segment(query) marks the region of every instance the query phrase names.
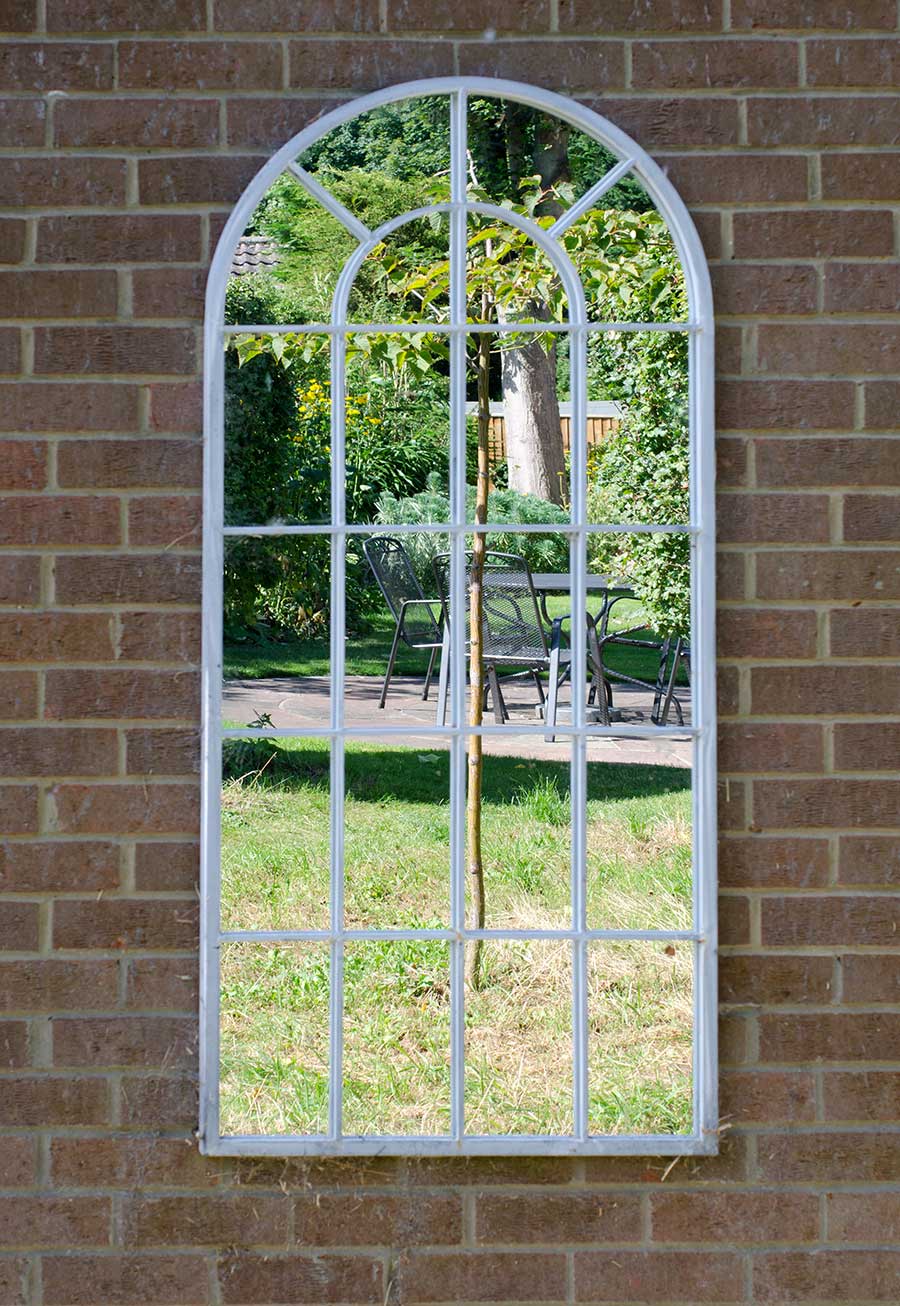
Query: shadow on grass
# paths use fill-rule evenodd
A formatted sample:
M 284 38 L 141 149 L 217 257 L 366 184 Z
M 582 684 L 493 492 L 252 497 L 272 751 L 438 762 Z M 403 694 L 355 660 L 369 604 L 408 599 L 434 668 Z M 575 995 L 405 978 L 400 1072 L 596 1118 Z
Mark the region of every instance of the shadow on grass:
M 359 801 L 379 803 L 391 800 L 406 803 L 447 803 L 449 794 L 449 751 L 412 748 L 387 748 L 375 745 L 347 744 L 346 749 L 346 793 Z M 223 780 L 243 779 L 263 788 L 286 790 L 314 787 L 327 792 L 329 785 L 329 746 L 313 741 L 271 742 L 259 739 L 228 739 L 223 744 Z M 622 763 L 590 762 L 588 766 L 588 799 L 610 801 L 691 790 L 691 770 L 681 767 Z M 553 782 L 561 793 L 569 791 L 569 763 L 503 756 L 484 757 L 484 803 L 502 806 L 520 800 L 522 790 Z

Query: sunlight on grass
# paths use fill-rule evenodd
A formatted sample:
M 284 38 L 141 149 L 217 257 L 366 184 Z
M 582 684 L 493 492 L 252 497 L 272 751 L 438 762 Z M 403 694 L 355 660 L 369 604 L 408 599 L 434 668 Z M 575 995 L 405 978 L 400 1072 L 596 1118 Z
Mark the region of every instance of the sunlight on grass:
M 351 1133 L 441 1134 L 449 1128 L 449 960 L 444 942 L 391 940 L 349 944 L 345 953 L 344 1129 Z M 329 762 L 327 742 L 297 739 L 226 741 L 223 793 L 223 926 L 238 929 L 327 928 L 329 917 Z M 223 1122 L 227 1131 L 319 1133 L 327 1122 L 328 956 L 326 947 L 229 944 L 223 956 Z M 466 999 L 466 1112 L 469 1133 L 565 1133 L 571 1130 L 572 947 L 563 940 L 510 940 L 485 944 L 483 988 Z M 590 1120 L 594 1132 L 682 1132 L 691 1128 L 691 947 L 652 941 L 589 945 Z M 446 928 L 449 924 L 449 760 L 443 751 L 351 741 L 346 752 L 345 923 L 350 928 Z M 690 770 L 653 765 L 589 763 L 587 920 L 590 928 L 685 929 L 691 921 Z M 489 926 L 523 929 L 568 928 L 571 919 L 569 766 L 530 757 L 486 757 L 483 818 Z

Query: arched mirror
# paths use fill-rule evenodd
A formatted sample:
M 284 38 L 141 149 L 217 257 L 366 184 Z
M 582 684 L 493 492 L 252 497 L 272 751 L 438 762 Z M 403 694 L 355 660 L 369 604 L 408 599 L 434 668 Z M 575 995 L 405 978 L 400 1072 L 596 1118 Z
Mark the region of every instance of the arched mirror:
M 713 593 L 712 316 L 707 272 L 692 221 L 663 174 L 634 142 L 587 109 L 537 89 L 488 79 L 447 79 L 392 88 L 338 109 L 296 137 L 256 177 L 226 226 L 210 273 L 206 343 L 205 730 L 202 1138 L 206 1151 L 303 1153 L 706 1152 L 716 1148 Z

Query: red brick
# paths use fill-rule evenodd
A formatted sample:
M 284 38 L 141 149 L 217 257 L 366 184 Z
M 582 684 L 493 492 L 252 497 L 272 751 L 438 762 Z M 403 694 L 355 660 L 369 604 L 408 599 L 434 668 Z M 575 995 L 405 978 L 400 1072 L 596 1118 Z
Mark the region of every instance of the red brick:
M 549 5 L 546 0 L 524 0 L 520 5 L 514 0 L 496 0 L 488 15 L 476 5 L 459 4 L 449 0 L 432 0 L 424 6 L 420 0 L 390 0 L 388 12 L 388 28 L 392 32 L 431 30 L 442 35 L 456 32 L 481 34 L 484 30 L 485 19 L 489 16 L 493 29 L 503 32 L 544 33 L 549 30 Z M 370 0 L 370 5 L 363 6 L 361 14 L 337 27 L 333 20 L 328 30 L 360 30 L 360 16 L 365 29 L 377 29 L 377 16 Z M 314 14 L 328 7 L 321 3 L 312 7 Z
M 599 7 L 591 4 L 586 0 L 564 0 L 560 6 L 559 25 L 562 32 L 606 33 L 611 32 L 632 33 L 696 31 L 714 30 L 718 23 L 718 16 L 712 7 L 695 5 L 689 0 L 669 0 L 668 4 L 657 0 L 642 0 L 641 4 L 632 0 L 616 0 Z M 610 115 L 613 121 L 619 122 L 615 115 Z M 473 7 L 473 15 L 479 12 Z
M 398 1277 L 401 1299 L 419 1302 L 501 1302 L 523 1300 L 539 1302 L 563 1300 L 565 1295 L 565 1258 L 562 1253 L 496 1252 L 437 1253 L 412 1251 L 405 1254 L 400 1264 Z M 226 1296 L 225 1301 L 239 1300 Z
M 76 91 L 110 89 L 113 84 L 114 53 L 112 43 L 24 43 L 6 42 L 0 51 L 0 83 L 7 91 Z
M 900 1053 L 900 1014 L 855 1012 L 851 1014 L 822 1014 L 809 1015 L 791 1014 L 763 1015 L 759 1017 L 760 1061 L 784 1062 L 845 1061 L 864 1060 L 895 1061 Z M 841 1174 L 836 1167 L 832 1173 Z
M 833 324 L 818 323 L 798 325 L 761 325 L 758 330 L 758 354 L 760 371 L 785 373 L 874 374 L 890 371 L 900 346 L 900 328 L 887 325 Z
M 113 657 L 113 635 L 112 620 L 108 615 L 44 612 L 0 614 L 0 656 L 9 661 L 34 662 L 101 661 Z
M 21 262 L 25 252 L 26 223 L 19 219 L 1 218 L 0 223 L 0 265 L 15 264 Z
M 888 712 L 900 711 L 900 670 L 891 665 L 865 667 L 820 665 L 808 667 L 754 667 L 751 672 L 752 712 L 762 714 L 818 715 L 826 704 L 830 711 L 846 714 L 870 713 L 879 715 Z
M 619 99 L 603 97 L 589 104 L 642 144 L 645 148 L 664 147 L 683 149 L 690 144 L 701 143 L 706 147 L 718 144 L 737 144 L 738 128 L 735 100 L 713 98 L 691 99 L 672 97 Z M 699 218 L 710 218 L 710 214 L 699 214 Z M 691 5 L 693 13 L 701 12 Z
M 459 44 L 459 71 L 465 75 L 501 76 L 531 82 L 546 79 L 546 68 L 552 65 L 554 86 L 559 90 L 572 92 L 577 87 L 596 94 L 597 85 L 617 89 L 624 87 L 624 47 L 621 41 L 593 42 L 588 44 L 533 41 L 522 42 L 502 41 L 496 42 L 473 41 Z M 416 47 L 411 43 L 398 42 L 397 59 L 414 67 L 417 59 Z M 451 53 L 447 47 L 434 44 L 431 49 L 443 60 Z M 388 63 L 393 60 L 385 62 L 381 81 L 388 80 Z
M 183 487 L 195 489 L 200 485 L 202 446 L 196 441 L 143 438 L 123 440 L 77 440 L 61 442 L 58 454 L 58 473 L 60 484 L 66 488 L 152 488 Z M 153 601 L 147 596 L 144 601 Z
M 716 687 L 717 710 L 721 716 L 733 716 L 738 714 L 739 708 L 739 684 L 737 667 L 720 667 L 717 670 Z
M 101 1256 L 48 1256 L 43 1259 L 43 1289 L 45 1306 L 96 1306 L 100 1301 L 106 1306 L 136 1306 L 151 1302 L 156 1306 L 201 1306 L 208 1302 L 208 1272 L 205 1260 L 198 1256 L 135 1256 L 116 1254 Z
M 29 33 L 35 30 L 38 25 L 36 0 L 4 0 L 0 7 L 0 30 L 8 32 L 18 31 Z
M 734 1302 L 741 1279 L 741 1258 L 733 1254 L 710 1252 L 614 1251 L 599 1252 L 577 1251 L 574 1256 L 575 1298 L 576 1302 Z
M 894 770 L 900 753 L 900 723 L 876 722 L 860 723 L 836 723 L 834 727 L 834 765 L 837 770 L 863 771 L 874 770 Z
M 719 315 L 735 315 L 743 317 L 749 314 L 797 315 L 815 313 L 817 305 L 817 277 L 814 269 L 803 264 L 795 267 L 761 264 L 722 264 L 711 268 L 716 310 Z
M 199 980 L 197 964 L 193 960 L 183 957 L 137 957 L 128 961 L 126 1001 L 129 1008 L 160 1011 L 172 1011 L 191 1014 L 196 1010 L 199 999 Z
M 367 1255 L 345 1256 L 329 1255 L 321 1256 L 296 1253 L 288 1255 L 268 1256 L 253 1255 L 227 1256 L 219 1262 L 219 1282 L 222 1302 L 227 1306 L 233 1303 L 248 1306 L 255 1303 L 320 1303 L 324 1300 L 347 1303 L 382 1303 L 384 1298 L 383 1269 L 381 1261 Z
M 108 1088 L 105 1080 L 95 1077 L 35 1075 L 3 1079 L 3 1093 L 0 1097 L 0 1123 L 6 1126 L 29 1127 L 88 1127 L 104 1124 L 108 1115 Z
M 190 613 L 136 612 L 123 614 L 120 655 L 123 660 L 180 662 L 197 663 L 200 656 L 200 626 L 199 615 Z
M 896 174 L 887 156 L 880 154 L 852 154 L 844 156 L 824 155 L 822 159 L 822 197 L 842 200 L 853 199 L 892 200 L 896 194 Z
M 227 103 L 227 133 L 229 145 L 247 148 L 265 148 L 273 152 L 317 118 L 338 104 L 338 100 L 293 99 L 283 95 L 276 98 L 256 99 L 243 97 Z M 242 12 L 249 12 L 248 6 L 240 5 Z
M 893 381 L 870 381 L 865 386 L 865 430 L 896 431 L 896 422 L 897 405 L 900 400 L 900 384 Z M 896 445 L 894 445 L 894 455 L 896 458 Z
M 764 599 L 848 599 L 856 601 L 867 599 L 883 600 L 900 597 L 900 551 L 846 551 L 790 552 L 760 552 L 757 557 L 757 595 Z
M 134 1066 L 150 1067 L 165 1065 L 167 1069 L 193 1066 L 196 1060 L 197 1038 L 197 1021 L 164 1016 L 128 1016 L 124 1017 L 91 1017 L 80 1019 L 65 1017 L 55 1020 L 53 1033 L 54 1061 L 57 1067 Z
M 24 1013 L 66 1010 L 112 1008 L 117 1005 L 117 963 L 113 961 L 74 961 L 43 958 L 39 961 L 0 962 L 0 1004 L 6 1011 Z
M 900 515 L 895 494 L 885 495 L 846 495 L 843 502 L 843 534 L 846 541 L 882 541 L 894 544 L 900 534 Z
M 164 158 L 142 160 L 139 165 L 139 185 L 141 202 L 148 205 L 167 204 L 234 204 L 256 173 L 267 160 L 265 156 L 225 156 Z
M 5 670 L 0 680 L 0 720 L 20 720 L 32 718 L 36 715 L 38 702 L 37 677 L 35 672 Z M 0 613 L 0 633 L 4 627 L 4 617 Z
M 824 1284 L 832 1301 L 896 1301 L 900 1290 L 900 1252 L 881 1251 L 823 1250 L 807 1253 L 800 1252 L 768 1253 L 754 1258 L 753 1280 L 755 1301 L 782 1303 L 820 1299 Z
M 769 722 L 762 724 L 740 722 L 720 725 L 718 763 L 720 772 L 735 772 L 822 771 L 824 763 L 824 743 L 821 727 L 817 725 L 792 725 Z
M 222 1163 L 201 1156 L 193 1138 L 146 1136 L 64 1137 L 53 1139 L 51 1146 L 51 1172 L 54 1184 L 63 1187 L 146 1189 L 163 1186 L 169 1189 L 184 1187 L 207 1188 L 216 1184 L 224 1177 Z
M 64 318 L 114 315 L 117 305 L 117 290 L 115 273 L 111 271 L 73 270 L 47 270 L 34 268 L 27 271 L 10 270 L 2 274 L 0 285 L 3 296 L 3 311 L 5 318 Z
M 896 836 L 861 835 L 857 836 L 842 836 L 839 841 L 838 880 L 839 884 L 885 886 L 900 883 L 900 839 Z
M 833 314 L 847 313 L 896 312 L 900 307 L 900 266 L 895 262 L 874 262 L 870 263 L 830 263 L 825 266 L 825 290 L 824 307 L 826 312 Z
M 199 558 L 189 555 L 156 555 L 98 555 L 94 557 L 67 555 L 60 557 L 57 564 L 57 601 L 63 604 L 120 603 L 196 603 L 200 596 L 200 575 Z
M 0 481 L 4 490 L 42 489 L 46 482 L 46 471 L 47 459 L 46 446 L 44 442 L 22 440 L 0 440 Z
M 192 434 L 199 436 L 202 430 L 202 388 L 198 381 L 178 384 L 158 383 L 150 386 L 150 427 L 152 431 Z
M 734 0 L 732 11 L 732 25 L 735 29 L 754 28 L 777 30 L 831 29 L 855 31 L 861 29 L 893 29 L 896 25 L 896 15 L 892 0 L 820 0 L 812 7 L 803 0 Z
M 46 382 L 34 383 L 20 381 L 15 383 L 0 384 L 0 429 L 13 432 L 48 431 L 86 431 L 129 430 L 137 426 L 137 386 L 128 385 L 63 383 Z
M 0 176 L 0 204 L 9 207 L 22 204 L 43 207 L 73 207 L 123 204 L 125 200 L 126 165 L 124 160 L 95 158 L 39 157 L 24 159 L 7 158 Z
M 798 542 L 826 543 L 829 539 L 828 498 L 823 495 L 783 495 L 767 493 L 762 495 L 736 494 L 722 498 L 717 531 L 719 540 L 726 543 L 769 542 L 777 543 Z
M 237 1196 L 170 1197 L 133 1199 L 126 1204 L 124 1216 L 125 1243 L 139 1247 L 170 1246 L 213 1246 L 282 1245 L 287 1241 L 289 1204 L 285 1196 L 264 1196 L 254 1193 Z
M 183 901 L 104 898 L 100 900 L 61 900 L 54 905 L 53 947 L 71 950 L 149 949 L 153 950 L 190 949 L 197 944 L 198 915 L 195 904 Z
M 0 1069 L 20 1069 L 28 1064 L 27 1035 L 27 1022 L 6 1020 L 0 1022 Z
M 834 1242 L 857 1242 L 882 1243 L 900 1241 L 900 1196 L 894 1193 L 857 1193 L 842 1192 L 827 1194 L 827 1218 L 828 1240 Z
M 2 916 L 0 920 L 0 948 L 19 951 L 27 951 L 36 949 L 38 945 L 38 904 L 29 902 L 8 901 L 3 903 Z M 10 886 L 4 884 L 5 891 L 10 892 Z
M 299 12 L 290 0 L 214 0 L 214 27 L 219 32 L 263 32 L 334 31 L 349 33 L 378 30 L 378 6 L 375 0 L 309 0 Z M 392 28 L 398 26 L 396 14 L 392 12 L 389 24 Z
M 127 89 L 187 90 L 194 92 L 212 90 L 279 90 L 282 83 L 282 62 L 280 46 L 275 42 L 206 41 L 193 43 L 161 41 L 124 42 L 120 44 L 119 85 Z
M 131 730 L 126 733 L 126 770 L 128 774 L 181 776 L 199 773 L 200 766 L 200 745 L 199 732 L 195 729 L 155 729 L 146 730 Z
M 195 366 L 195 334 L 191 329 L 154 327 L 95 327 L 65 326 L 61 327 L 39 327 L 35 332 L 35 371 L 47 373 L 191 373 Z
M 475 1237 L 478 1243 L 547 1244 L 564 1243 L 637 1242 L 642 1240 L 642 1222 L 640 1200 L 636 1196 L 598 1190 L 560 1194 L 535 1190 L 531 1192 L 499 1195 L 479 1194 L 476 1209 Z
M 720 1075 L 720 1100 L 721 1118 L 737 1125 L 752 1123 L 778 1124 L 812 1122 L 816 1114 L 815 1081 L 813 1074 L 802 1072 L 757 1071 L 749 1072 L 731 1071 Z
M 718 783 L 718 818 L 720 830 L 729 830 L 734 829 L 741 830 L 745 828 L 745 785 L 740 781 L 729 780 Z
M 900 1079 L 895 1070 L 874 1071 L 830 1072 L 823 1075 L 825 1120 L 830 1122 L 847 1121 L 900 1121 Z M 860 1154 L 865 1164 L 857 1162 L 846 1176 L 848 1180 L 893 1180 L 900 1155 L 893 1138 L 881 1133 L 888 1153 L 883 1158 L 878 1149 L 878 1133 L 860 1137 Z M 849 1160 L 853 1142 L 843 1149 L 843 1161 Z M 843 1173 L 838 1169 L 832 1173 Z
M 198 685 L 197 677 L 192 673 L 116 668 L 93 671 L 63 669 L 48 671 L 46 686 L 46 716 L 55 719 L 76 718 L 121 719 L 193 717 L 196 713 Z
M 62 1197 L 32 1197 L 20 1195 L 13 1197 L 0 1197 L 0 1242 L 5 1248 L 30 1247 L 58 1248 L 67 1250 L 75 1247 L 108 1245 L 110 1241 L 111 1205 L 109 1198 L 89 1197 L 68 1198 Z
M 733 220 L 734 257 L 739 259 L 754 258 L 802 258 L 891 254 L 893 249 L 892 226 L 889 212 L 867 209 L 855 211 L 803 211 L 735 213 Z
M 71 729 L 40 727 L 3 727 L 0 731 L 0 771 L 8 776 L 99 775 L 113 773 L 117 770 L 118 745 L 115 730 Z
M 45 137 L 46 105 L 41 99 L 0 99 L 0 145 L 20 149 L 29 146 L 43 146 Z
M 887 439 L 850 437 L 841 439 L 774 439 L 760 440 L 756 447 L 757 481 L 762 486 L 812 486 L 816 487 L 866 485 L 878 486 L 895 485 L 900 481 L 900 441 Z
M 807 84 L 812 87 L 878 87 L 895 88 L 900 78 L 900 41 L 882 36 L 866 40 L 812 40 L 807 45 Z
M 896 100 L 889 98 L 867 97 L 863 114 L 858 100 L 850 97 L 806 97 L 754 97 L 747 102 L 748 126 L 748 142 L 751 146 L 842 145 L 895 145 L 900 139 Z
M 883 1003 L 896 1004 L 900 998 L 900 955 L 894 954 L 877 955 L 867 954 L 863 955 L 848 955 L 843 958 L 843 982 L 842 1001 L 846 1004 L 872 1004 Z
M 0 328 L 0 373 L 10 374 L 19 372 L 21 368 L 21 332 L 15 328 Z
M 52 794 L 55 813 L 54 829 L 62 833 L 105 834 L 128 833 L 191 834 L 197 831 L 199 820 L 199 793 L 195 786 L 173 784 L 148 786 L 138 783 L 129 785 L 57 785 Z
M 31 1187 L 34 1183 L 36 1176 L 36 1139 L 18 1135 L 8 1135 L 0 1139 L 0 1183 L 6 1188 Z
M 900 801 L 900 781 L 872 780 L 794 780 L 789 778 L 777 781 L 759 781 L 754 784 L 754 820 L 760 827 L 883 827 L 896 825 Z
M 716 590 L 718 598 L 721 602 L 743 600 L 746 596 L 746 554 L 737 552 L 727 553 L 721 550 L 716 554 Z
M 0 847 L 0 890 L 7 892 L 52 892 L 81 891 L 88 892 L 115 888 L 118 884 L 120 855 L 117 845 L 96 842 L 36 843 L 10 843 Z
M 64 4 L 52 4 L 48 16 L 48 30 L 52 32 L 112 32 L 133 30 L 147 32 L 156 30 L 171 31 L 202 31 L 205 26 L 205 12 L 202 0 L 73 0 L 65 0 Z
M 806 200 L 808 191 L 808 170 L 805 156 L 778 155 L 745 157 L 736 155 L 732 158 L 715 155 L 686 154 L 679 156 L 659 156 L 657 160 L 675 185 L 684 201 L 690 205 L 712 203 L 759 203 Z
M 718 385 L 716 419 L 718 428 L 738 430 L 813 430 L 851 428 L 854 421 L 854 386 L 847 381 L 764 380 L 732 380 Z M 810 464 L 809 474 L 814 476 L 814 464 Z
M 0 605 L 13 607 L 34 605 L 38 601 L 40 588 L 40 560 L 36 556 L 0 556 Z
M 140 891 L 161 891 L 194 890 L 199 874 L 199 850 L 197 845 L 192 843 L 173 843 L 155 842 L 137 845 L 135 851 L 135 886 Z
M 130 499 L 128 507 L 128 535 L 130 544 L 143 546 L 184 547 L 199 545 L 202 520 L 202 500 L 197 496 L 162 496 Z
M 818 1231 L 818 1198 L 811 1194 L 766 1192 L 741 1194 L 696 1192 L 655 1192 L 650 1199 L 653 1242 L 706 1242 L 710 1243 L 799 1242 L 816 1240 Z
M 832 958 L 825 957 L 757 956 L 731 955 L 720 958 L 719 1001 L 732 1005 L 773 1005 L 814 1003 L 825 1004 L 832 1000 Z
M 462 1205 L 459 1195 L 440 1195 L 419 1197 L 352 1194 L 348 1193 L 321 1194 L 297 1197 L 294 1202 L 295 1241 L 305 1247 L 387 1245 L 402 1246 L 460 1243 L 462 1234 Z
M 133 311 L 136 318 L 188 318 L 198 321 L 202 320 L 206 279 L 206 269 L 164 267 L 151 269 L 136 269 L 132 274 Z
M 121 537 L 119 506 L 114 498 L 43 496 L 0 497 L 0 545 L 40 546 L 59 545 L 117 545 Z
M 54 216 L 41 219 L 38 230 L 37 257 L 39 262 L 86 263 L 95 265 L 124 263 L 189 262 L 199 259 L 201 248 L 200 216 L 183 214 L 161 215 L 119 215 Z
M 721 437 L 716 440 L 716 475 L 717 493 L 729 487 L 742 487 L 747 485 L 749 473 L 747 461 L 748 441 L 743 438 L 735 438 Z
M 722 838 L 719 843 L 718 871 L 720 884 L 724 887 L 795 888 L 820 887 L 827 883 L 829 872 L 829 848 L 826 840 L 814 838 L 791 838 L 755 835 L 749 838 Z
M 103 148 L 110 147 L 186 149 L 212 147 L 218 143 L 218 104 L 213 100 L 126 100 L 118 98 L 114 100 L 61 101 L 56 107 L 54 118 L 55 142 L 58 146 Z
M 199 1111 L 198 1085 L 195 1080 L 182 1076 L 141 1076 L 123 1076 L 121 1082 L 121 1120 L 124 1128 L 137 1127 L 143 1130 L 160 1128 L 167 1129 L 179 1128 L 185 1131 L 195 1129 Z M 176 1166 L 171 1173 L 181 1179 L 181 1172 Z
M 770 43 L 732 38 L 726 40 L 695 42 L 636 42 L 633 49 L 633 81 L 643 89 L 677 88 L 692 89 L 750 87 L 783 87 L 797 84 L 797 46 L 794 42 Z
M 748 944 L 750 940 L 750 928 L 749 905 L 746 897 L 730 894 L 719 897 L 719 929 L 720 941 L 723 945 L 738 946 Z
M 37 832 L 38 818 L 38 791 L 33 785 L 1 785 L 0 790 L 0 823 L 7 834 L 32 834 Z
M 717 612 L 717 644 L 720 657 L 750 657 L 772 659 L 799 659 L 816 657 L 817 648 L 817 624 L 814 612 L 801 609 L 723 608 Z

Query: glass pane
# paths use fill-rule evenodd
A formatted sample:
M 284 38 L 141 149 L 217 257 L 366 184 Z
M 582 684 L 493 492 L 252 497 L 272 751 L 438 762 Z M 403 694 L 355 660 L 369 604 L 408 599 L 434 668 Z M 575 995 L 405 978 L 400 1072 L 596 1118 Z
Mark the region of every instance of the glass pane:
M 449 99 L 444 96 L 424 96 L 376 108 L 325 134 L 297 160 L 355 216 L 372 229 L 395 216 L 448 196 L 450 156 L 449 133 Z
M 493 928 L 534 929 L 568 929 L 572 925 L 570 899 L 571 866 L 570 741 L 564 738 L 548 744 L 540 735 L 519 736 L 484 736 L 480 807 L 484 897 L 483 921 L 477 918 L 477 878 L 473 875 L 471 857 L 467 856 L 467 917 L 472 925 Z M 477 767 L 472 767 L 477 740 L 469 738 L 468 794 L 477 792 Z
M 220 1118 L 222 1134 L 327 1134 L 328 1122 L 328 1024 L 329 950 L 325 944 L 266 945 L 226 942 L 221 948 Z
M 348 522 L 390 524 L 449 519 L 448 493 L 450 408 L 447 337 L 430 333 L 395 333 L 360 333 L 349 338 L 345 404 L 346 426 L 346 512 Z
M 329 744 L 322 740 L 225 739 L 223 746 L 221 889 L 222 928 L 231 930 L 328 929 L 329 923 L 330 820 L 329 815 Z
M 679 1134 L 692 1132 L 692 944 L 660 940 L 589 944 L 588 952 L 589 1066 L 589 1128 L 592 1133 L 629 1134 Z
M 386 234 L 377 246 L 363 259 L 350 290 L 347 313 L 349 321 L 360 323 L 435 322 L 447 320 L 449 303 L 449 223 L 445 214 L 433 213 L 405 224 Z
M 590 929 L 690 929 L 692 918 L 692 857 L 691 740 L 613 738 L 588 740 L 587 865 L 587 916 Z
M 480 333 L 467 338 L 467 520 L 475 521 L 479 467 L 486 464 L 488 476 L 487 520 L 493 523 L 567 525 L 569 521 L 569 464 L 571 429 L 568 340 L 564 334 Z M 489 397 L 486 406 L 483 397 L 486 391 Z
M 523 229 L 491 216 L 471 212 L 467 219 L 466 280 L 466 302 L 468 319 L 473 322 L 562 323 L 569 318 L 570 308 L 557 263 Z
M 345 773 L 346 778 L 344 871 L 345 877 L 345 928 L 448 928 L 449 922 L 449 755 L 445 740 L 408 744 L 388 735 L 385 743 L 351 739 L 346 742 Z
M 489 940 L 482 943 L 478 986 L 466 993 L 466 1067 L 465 1090 L 466 1133 L 471 1134 L 564 1134 L 572 1132 L 572 946 L 557 941 Z M 473 943 L 468 943 L 470 967 Z
M 225 540 L 224 609 L 223 715 L 226 727 L 325 728 L 330 723 L 330 600 L 331 540 L 324 536 L 275 536 L 259 538 L 232 537 Z
M 434 1135 L 448 1133 L 450 1104 L 449 953 L 446 942 L 393 940 L 346 944 L 344 962 L 344 1068 L 343 1126 L 346 1134 Z
M 323 524 L 329 521 L 331 505 L 330 421 L 331 417 L 329 335 L 307 334 L 232 336 L 225 367 L 225 525 Z

